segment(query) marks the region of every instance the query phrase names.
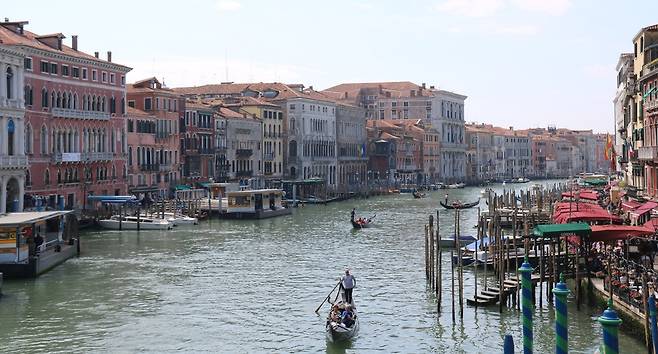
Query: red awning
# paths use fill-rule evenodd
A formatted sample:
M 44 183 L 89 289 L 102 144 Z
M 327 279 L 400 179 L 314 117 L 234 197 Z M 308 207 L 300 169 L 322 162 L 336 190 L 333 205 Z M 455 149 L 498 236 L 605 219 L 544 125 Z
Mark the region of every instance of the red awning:
M 562 214 L 553 220 L 557 223 L 582 222 L 602 222 L 621 223 L 623 220 L 618 216 L 607 213 L 582 211 L 580 212 L 575 212 Z
M 634 210 L 640 206 L 642 205 L 642 204 L 636 201 L 629 200 L 627 201 L 623 201 L 621 205 L 622 209 L 626 211 L 630 211 Z
M 658 218 L 653 218 L 643 224 L 643 226 L 650 228 L 654 230 L 658 231 Z
M 644 214 L 651 211 L 653 209 L 657 207 L 658 207 L 658 203 L 652 202 L 650 201 L 645 203 L 639 207 L 635 210 L 631 212 L 631 215 L 635 217 L 639 217 Z
M 575 198 L 577 195 L 580 199 L 589 200 L 594 200 L 594 201 L 598 200 L 598 192 L 592 190 L 588 190 L 584 189 L 577 192 L 571 193 L 573 192 L 566 192 L 562 193 L 562 197 L 565 198 Z
M 590 241 L 604 241 L 625 240 L 633 238 L 645 238 L 654 234 L 654 230 L 648 227 L 642 226 L 616 225 L 591 225 L 592 232 L 590 237 Z

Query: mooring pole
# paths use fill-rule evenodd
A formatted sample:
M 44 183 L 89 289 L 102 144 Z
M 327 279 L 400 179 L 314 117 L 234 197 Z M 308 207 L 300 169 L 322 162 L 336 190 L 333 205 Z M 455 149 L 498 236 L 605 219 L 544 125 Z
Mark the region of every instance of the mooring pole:
M 656 302 L 655 297 L 653 294 L 648 298 L 649 315 L 651 323 L 651 333 L 653 349 L 653 354 L 658 354 L 658 328 L 656 310 Z
M 568 354 L 568 325 L 567 319 L 568 315 L 567 308 L 567 297 L 570 291 L 569 291 L 565 282 L 564 274 L 560 273 L 560 280 L 552 291 L 555 297 L 555 354 Z
M 503 354 L 514 354 L 514 344 L 512 335 L 508 334 L 504 336 L 504 349 Z
M 522 277 L 522 322 L 523 326 L 522 330 L 523 334 L 523 344 L 524 354 L 533 354 L 533 316 L 532 289 L 532 283 L 531 278 L 532 268 L 526 256 L 524 262 L 519 269 Z
M 618 354 L 619 352 L 618 331 L 622 321 L 618 316 L 616 312 L 612 307 L 613 302 L 611 297 L 608 301 L 608 307 L 598 319 L 599 322 L 602 326 L 602 336 L 603 342 L 599 349 L 599 354 Z

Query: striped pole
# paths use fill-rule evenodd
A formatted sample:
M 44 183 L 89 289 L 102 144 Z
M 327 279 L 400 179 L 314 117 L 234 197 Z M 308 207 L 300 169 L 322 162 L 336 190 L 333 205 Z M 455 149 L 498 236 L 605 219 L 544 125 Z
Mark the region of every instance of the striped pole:
M 653 348 L 653 353 L 658 354 L 658 329 L 656 311 L 656 302 L 655 297 L 652 293 L 648 300 L 649 312 L 651 324 L 651 332 Z
M 532 354 L 533 350 L 533 302 L 531 289 L 532 287 L 531 278 L 532 268 L 528 261 L 528 257 L 526 256 L 523 263 L 519 269 L 519 271 L 522 275 L 522 314 L 523 332 L 523 350 L 524 354 Z
M 599 350 L 600 354 L 619 354 L 618 329 L 622 321 L 618 316 L 616 312 L 612 307 L 612 301 L 611 297 L 608 301 L 608 307 L 598 319 L 599 322 L 602 326 L 603 342 Z
M 568 340 L 567 311 L 567 295 L 570 293 L 564 280 L 564 274 L 560 273 L 560 282 L 556 284 L 552 291 L 555 298 L 555 316 L 556 320 L 555 325 L 555 354 L 568 354 Z
M 504 336 L 504 347 L 503 354 L 514 354 L 514 344 L 512 335 L 508 334 Z

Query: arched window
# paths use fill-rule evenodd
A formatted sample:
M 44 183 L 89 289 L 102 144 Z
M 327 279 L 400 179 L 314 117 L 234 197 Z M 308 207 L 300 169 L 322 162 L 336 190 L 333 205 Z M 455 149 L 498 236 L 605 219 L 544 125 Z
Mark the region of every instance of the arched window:
M 72 105 L 72 96 L 71 92 L 69 92 L 67 98 L 67 106 L 65 108 L 71 109 L 73 108 Z
M 48 169 L 46 169 L 44 175 L 44 183 L 45 185 L 49 185 L 50 183 L 50 174 Z
M 26 170 L 25 184 L 26 186 L 30 186 L 31 184 L 31 175 L 29 169 Z
M 73 95 L 73 100 L 72 109 L 78 109 L 78 102 L 77 104 L 78 98 L 77 93 Z
M 24 87 L 24 97 L 25 105 L 32 105 L 33 103 L 33 91 L 31 86 L 28 85 Z
M 40 153 L 43 154 L 47 154 L 48 148 L 48 143 L 47 138 L 48 140 L 48 134 L 47 129 L 45 125 L 43 125 L 41 129 L 40 140 Z
M 51 93 L 51 99 L 50 106 L 53 107 L 57 107 L 56 104 L 57 103 L 56 100 L 56 94 L 54 90 Z
M 58 169 L 57 172 L 57 184 L 61 184 L 62 183 L 62 179 L 61 170 Z
M 125 98 L 122 98 L 121 101 L 121 114 L 125 114 L 126 113 L 125 108 Z
M 30 154 L 32 153 L 33 139 L 33 135 L 31 126 L 29 123 L 25 125 L 25 138 L 24 136 L 25 144 L 25 152 L 26 154 Z
M 116 99 L 113 97 L 111 97 L 110 100 L 110 113 L 116 113 Z
M 61 92 L 57 92 L 56 101 L 56 105 L 54 105 L 55 107 L 60 108 L 62 107 L 62 97 Z
M 12 85 L 13 77 L 13 72 L 10 66 L 6 70 L 6 97 L 9 99 L 13 98 L 13 94 L 12 89 L 13 89 Z
M 11 156 L 14 155 L 14 140 L 15 126 L 14 121 L 10 119 L 7 124 L 7 131 L 8 135 L 7 144 L 7 154 Z
M 43 87 L 41 94 L 41 104 L 42 108 L 44 107 L 48 107 L 48 93 L 46 89 L 44 88 Z

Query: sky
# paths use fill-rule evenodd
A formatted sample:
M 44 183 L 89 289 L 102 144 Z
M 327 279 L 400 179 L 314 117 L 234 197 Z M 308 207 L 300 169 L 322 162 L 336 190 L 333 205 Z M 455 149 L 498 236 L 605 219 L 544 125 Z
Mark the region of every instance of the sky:
M 592 129 L 596 132 L 614 132 L 613 100 L 616 89 L 616 64 L 620 53 L 632 51 L 632 38 L 643 27 L 658 23 L 658 0 L 621 1 L 605 0 L 447 0 L 427 1 L 363 0 L 239 0 L 135 1 L 113 0 L 100 7 L 85 1 L 36 1 L 11 2 L 0 15 L 11 20 L 29 20 L 28 30 L 40 34 L 60 32 L 67 36 L 65 43 L 70 46 L 71 35 L 79 34 L 79 48 L 88 53 L 113 51 L 113 61 L 134 68 L 128 75 L 129 82 L 153 76 L 163 80 L 168 87 L 191 86 L 227 81 L 300 83 L 318 90 L 347 82 L 406 81 L 431 85 L 468 96 L 465 108 L 465 120 L 519 128 L 555 126 L 576 129 Z

